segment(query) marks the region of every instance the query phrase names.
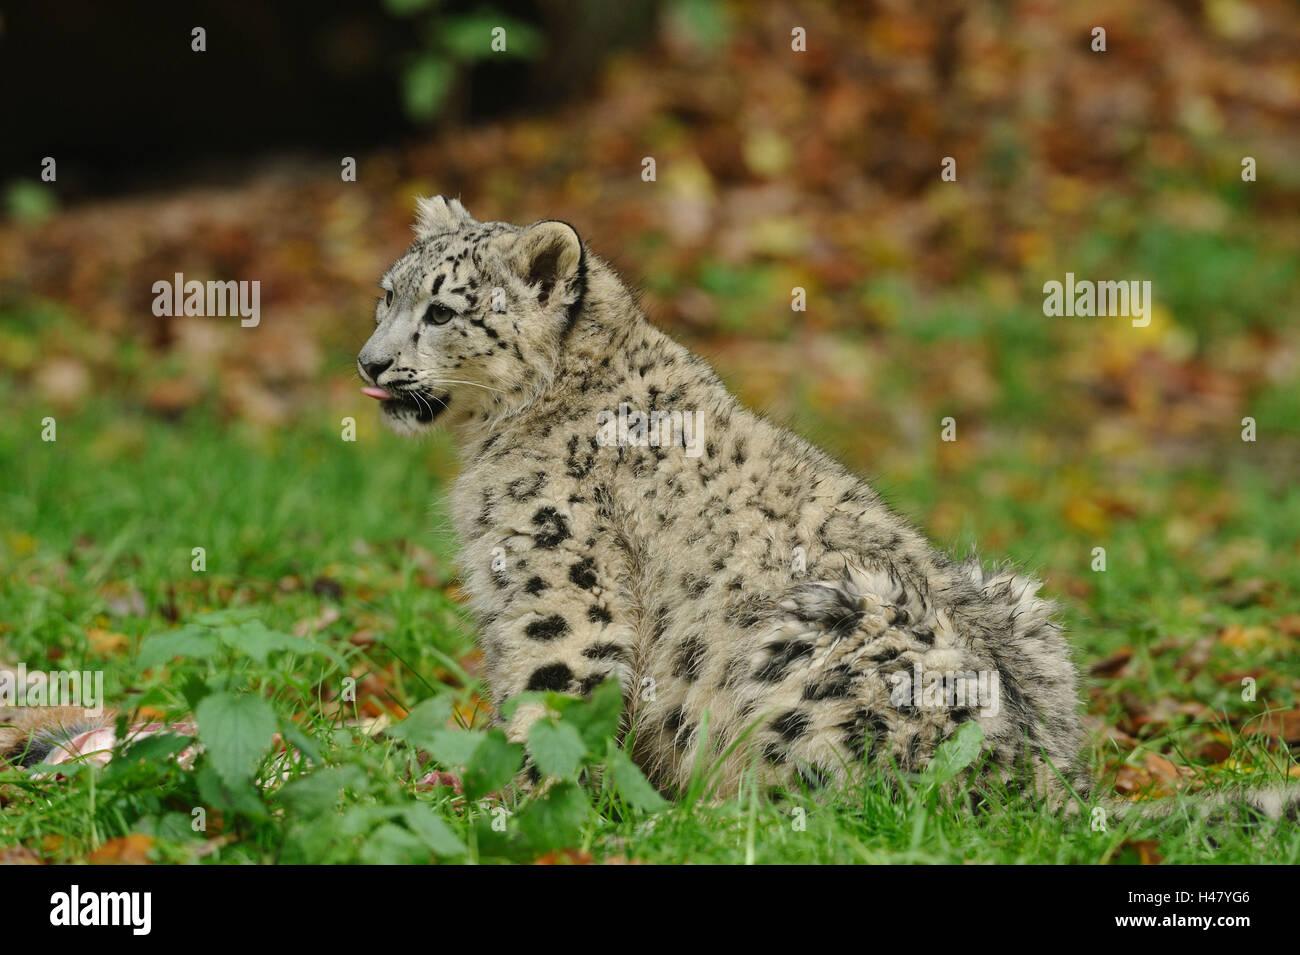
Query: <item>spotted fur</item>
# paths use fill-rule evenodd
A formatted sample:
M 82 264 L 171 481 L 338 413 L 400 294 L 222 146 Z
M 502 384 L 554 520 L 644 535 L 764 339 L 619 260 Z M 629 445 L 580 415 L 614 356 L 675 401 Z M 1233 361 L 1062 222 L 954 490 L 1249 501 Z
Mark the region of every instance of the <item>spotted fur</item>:
M 94 713 L 74 707 L 0 707 L 0 766 L 10 765 L 28 768 L 39 764 L 58 748 L 80 734 L 111 726 L 115 717 L 112 711 Z
M 986 752 L 977 769 L 1053 799 L 1090 789 L 1082 767 L 1077 673 L 1051 606 L 1028 576 L 948 559 L 884 504 L 872 489 L 818 449 L 740 406 L 705 362 L 649 324 L 619 277 L 564 223 L 478 223 L 456 201 L 422 200 L 416 242 L 383 279 L 394 300 L 377 308 L 377 327 L 358 358 L 364 379 L 398 396 L 384 403 L 385 418 L 402 433 L 423 431 L 436 416 L 458 443 L 463 466 L 450 495 L 466 589 L 479 622 L 492 700 L 496 705 L 528 689 L 583 693 L 610 677 L 624 688 L 625 728 L 635 727 L 634 757 L 656 785 L 669 792 L 683 788 L 699 765 L 719 765 L 719 793 L 734 792 L 746 772 L 772 784 L 839 785 L 873 771 L 919 771 L 964 721 L 980 723 Z M 598 416 L 623 404 L 642 410 L 694 411 L 704 424 L 703 452 L 691 457 L 682 446 L 605 445 L 598 439 Z M 894 696 L 900 674 L 924 671 L 997 674 L 999 706 L 918 706 Z M 537 709 L 519 708 L 508 730 L 522 740 Z M 420 325 L 431 304 L 455 311 L 445 325 Z

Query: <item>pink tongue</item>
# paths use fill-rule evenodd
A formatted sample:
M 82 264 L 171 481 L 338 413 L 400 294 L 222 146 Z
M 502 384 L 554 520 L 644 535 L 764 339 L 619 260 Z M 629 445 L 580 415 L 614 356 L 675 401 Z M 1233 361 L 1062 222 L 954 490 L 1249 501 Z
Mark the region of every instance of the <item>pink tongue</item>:
M 389 399 L 393 396 L 383 389 L 375 387 L 363 387 L 361 390 L 364 395 L 381 400 Z

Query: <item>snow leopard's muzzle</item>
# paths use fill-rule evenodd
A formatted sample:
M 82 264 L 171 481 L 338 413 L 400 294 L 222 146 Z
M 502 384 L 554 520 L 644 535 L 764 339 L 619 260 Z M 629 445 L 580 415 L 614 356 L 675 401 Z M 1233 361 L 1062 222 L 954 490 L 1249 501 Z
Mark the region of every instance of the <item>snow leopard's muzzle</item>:
M 405 425 L 412 429 L 427 427 L 444 413 L 451 401 L 449 393 L 440 395 L 411 389 L 387 389 L 367 387 L 362 390 L 367 395 L 380 400 L 383 412 L 391 424 Z
M 385 370 L 392 365 L 392 361 L 367 363 L 359 357 L 358 369 L 366 386 L 362 388 L 363 393 L 380 401 L 386 422 L 397 432 L 418 432 L 432 425 L 443 413 L 449 405 L 451 398 L 449 393 L 440 394 L 411 387 L 403 387 L 390 384 L 379 386 L 378 379 Z

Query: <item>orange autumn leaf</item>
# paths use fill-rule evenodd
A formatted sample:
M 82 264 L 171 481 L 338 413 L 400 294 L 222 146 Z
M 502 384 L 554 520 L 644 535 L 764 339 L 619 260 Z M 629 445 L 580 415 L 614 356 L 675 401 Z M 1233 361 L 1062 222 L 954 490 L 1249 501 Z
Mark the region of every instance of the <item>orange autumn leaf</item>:
M 1268 644 L 1274 632 L 1270 628 L 1263 626 L 1244 626 L 1237 624 L 1232 624 L 1224 628 L 1218 635 L 1218 639 L 1221 644 L 1238 649 L 1242 649 L 1263 646 Z
M 147 854 L 154 844 L 154 837 L 144 834 L 135 833 L 108 840 L 91 854 L 88 861 L 92 864 L 123 865 L 138 865 L 151 864 Z
M 86 633 L 91 647 L 94 652 L 101 655 L 111 655 L 124 652 L 130 647 L 130 639 L 127 635 L 99 628 L 89 628 Z
M 1158 843 L 1154 840 L 1127 840 L 1122 844 L 1121 849 L 1129 849 L 1136 852 L 1140 865 L 1158 865 L 1162 863 L 1163 857 L 1158 850 Z
M 1146 769 L 1155 777 L 1166 782 L 1175 782 L 1179 776 L 1178 768 L 1174 763 L 1165 757 L 1155 753 L 1147 753 L 1145 760 Z
M 1099 535 L 1105 532 L 1109 525 L 1108 516 L 1096 501 L 1075 494 L 1068 499 L 1063 509 L 1062 517 L 1066 524 L 1073 528 L 1090 534 Z
M 50 834 L 42 837 L 40 843 L 40 848 L 42 852 L 48 855 L 58 853 L 63 847 L 66 841 L 63 836 L 55 834 Z
M 1116 791 L 1126 795 L 1130 795 L 1140 792 L 1149 786 L 1151 779 L 1148 773 L 1136 767 L 1129 765 L 1125 765 L 1120 767 L 1117 773 L 1114 785 Z
M 580 850 L 568 849 L 550 851 L 534 861 L 533 865 L 589 865 L 594 864 L 594 860 L 590 853 Z

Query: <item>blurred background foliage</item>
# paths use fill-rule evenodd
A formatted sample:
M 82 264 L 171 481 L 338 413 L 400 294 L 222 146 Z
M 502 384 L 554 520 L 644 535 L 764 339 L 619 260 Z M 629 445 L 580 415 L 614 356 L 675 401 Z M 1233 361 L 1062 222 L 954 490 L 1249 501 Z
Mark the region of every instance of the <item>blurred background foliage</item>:
M 416 122 L 428 122 L 444 112 L 457 76 L 465 73 L 467 65 L 498 57 L 521 57 L 534 60 L 543 48 L 542 35 L 531 25 L 485 7 L 473 13 L 447 13 L 437 0 L 385 0 L 385 5 L 394 15 L 415 19 L 418 33 L 424 38 L 421 50 L 412 56 L 402 72 L 402 85 L 407 115 Z M 485 36 L 493 39 L 484 44 Z
M 31 438 L 46 413 L 86 440 L 64 466 L 126 480 L 153 444 L 237 439 L 252 448 L 283 448 L 290 429 L 333 439 L 345 414 L 360 421 L 358 447 L 333 443 L 325 458 L 382 450 L 444 480 L 456 466 L 442 438 L 412 448 L 383 433 L 356 385 L 353 356 L 370 331 L 376 279 L 407 245 L 415 195 L 458 195 L 479 220 L 564 218 L 635 284 L 652 319 L 710 359 L 745 401 L 819 442 L 871 480 L 943 546 L 1017 557 L 1047 577 L 1087 658 L 1107 660 L 1092 708 L 1116 738 L 1129 740 L 1214 707 L 1238 711 L 1241 674 L 1259 677 L 1262 697 L 1292 708 L 1300 681 L 1300 323 L 1300 14 L 1289 0 L 802 2 L 591 2 L 409 0 L 116 6 L 73 1 L 3 8 L 6 219 L 0 226 L 0 399 L 5 403 L 8 559 L 19 559 L 54 488 Z M 1044 318 L 1042 285 L 1070 271 L 1080 278 L 1151 280 L 1156 306 L 1148 328 L 1121 318 Z M 155 318 L 150 286 L 179 272 L 187 279 L 260 280 L 262 321 L 255 330 L 225 318 Z M 391 495 L 392 522 L 376 517 L 368 536 L 415 534 L 426 504 Z M 327 504 L 369 479 L 341 462 Z M 208 53 L 190 52 L 189 28 L 206 23 Z M 1160 693 L 1188 699 L 1152 714 L 1153 672 Z M 58 182 L 39 182 L 40 159 L 58 158 Z M 1093 547 L 1108 547 L 1109 572 L 1091 572 Z M 298 557 L 308 580 L 330 549 Z M 358 181 L 340 181 L 342 157 L 357 158 Z M 506 27 L 507 53 L 491 52 L 492 27 Z M 943 417 L 957 420 L 957 442 L 938 440 Z M 940 181 L 941 160 L 956 158 L 957 182 Z M 791 51 L 792 28 L 807 30 L 807 53 Z M 1258 442 L 1240 440 L 1245 416 L 1257 420 Z M 807 290 L 807 312 L 791 311 L 793 288 Z M 656 158 L 657 182 L 640 179 L 645 156 Z M 1094 26 L 1106 28 L 1107 51 L 1091 50 Z M 1257 181 L 1242 181 L 1243 157 L 1257 160 Z
M 403 248 L 415 194 L 459 194 L 479 219 L 564 217 L 639 285 L 650 316 L 711 354 L 753 402 L 781 414 L 858 422 L 859 438 L 838 448 L 864 466 L 893 445 L 910 456 L 941 408 L 960 417 L 967 438 L 1033 420 L 1092 445 L 1143 454 L 1194 453 L 1235 435 L 1249 410 L 1269 435 L 1298 434 L 1293 323 L 1297 302 L 1300 80 L 1294 8 L 1267 0 L 1088 5 L 991 3 L 731 4 L 709 0 L 619 4 L 512 3 L 476 7 L 437 0 L 389 0 L 371 5 L 313 4 L 314 18 L 225 3 L 209 25 L 208 53 L 189 52 L 188 19 L 172 19 L 164 53 L 152 22 L 147 56 L 124 56 L 136 18 L 116 12 L 94 43 L 121 68 L 106 73 L 92 103 L 43 104 L 39 88 L 6 104 L 45 118 L 7 142 L 8 221 L 0 233 L 8 370 L 52 399 L 74 404 L 107 387 L 145 396 L 178 412 L 204 398 L 228 412 L 280 421 L 306 404 L 315 414 L 323 383 L 340 402 L 351 386 L 333 378 L 364 335 L 374 280 Z M 218 320 L 152 317 L 150 285 L 179 271 L 194 279 L 260 279 L 266 318 L 255 332 Z M 1069 271 L 1080 277 L 1151 279 L 1157 307 L 1149 328 L 1103 319 L 1044 319 L 1041 285 Z M 311 64 L 261 94 L 232 92 L 264 76 L 211 67 L 253 48 Z M 384 84 L 344 94 L 326 78 L 346 58 L 334 45 L 383 68 Z M 38 55 L 52 42 L 27 11 L 4 19 L 5 54 Z M 86 160 L 102 153 L 131 152 L 130 174 Z M 140 63 L 162 102 L 132 97 Z M 59 160 L 57 183 L 38 181 L 42 156 Z M 358 182 L 340 181 L 341 157 L 358 159 Z M 808 53 L 790 51 L 792 26 L 808 31 Z M 1095 23 L 1107 27 L 1107 52 L 1089 49 Z M 955 157 L 958 182 L 939 181 L 942 157 Z M 491 53 L 493 26 L 505 27 L 508 53 Z M 793 287 L 808 290 L 808 312 L 790 311 Z M 286 139 L 256 134 L 268 111 Z M 123 354 L 140 355 L 140 374 L 120 375 Z M 1242 157 L 1256 158 L 1258 181 L 1241 181 Z M 658 182 L 639 178 L 644 156 L 657 160 Z M 22 329 L 40 312 L 41 348 Z

